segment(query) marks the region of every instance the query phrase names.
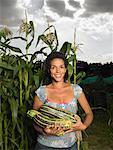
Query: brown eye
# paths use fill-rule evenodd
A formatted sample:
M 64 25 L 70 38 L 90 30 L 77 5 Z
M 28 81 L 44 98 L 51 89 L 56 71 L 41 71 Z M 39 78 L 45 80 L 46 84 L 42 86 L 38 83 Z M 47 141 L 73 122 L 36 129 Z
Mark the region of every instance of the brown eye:
M 61 65 L 61 68 L 65 68 L 64 64 L 62 67 Z
M 50 69 L 54 69 L 56 67 L 52 66 L 51 67 Z

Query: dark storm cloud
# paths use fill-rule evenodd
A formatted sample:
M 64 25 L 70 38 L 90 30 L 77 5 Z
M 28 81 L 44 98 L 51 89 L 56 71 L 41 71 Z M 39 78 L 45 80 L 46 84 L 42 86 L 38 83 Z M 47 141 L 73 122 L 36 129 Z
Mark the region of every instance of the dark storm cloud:
M 95 15 L 97 13 L 104 13 L 108 12 L 109 13 L 113 13 L 113 0 L 85 0 L 84 6 L 86 10 L 82 16 L 87 17 L 92 16 L 90 15 Z
M 47 3 L 48 8 L 49 7 L 51 11 L 58 13 L 59 15 L 63 15 L 65 12 L 65 5 L 64 1 L 58 0 L 48 0 Z
M 65 2 L 60 0 L 47 0 L 47 5 L 51 11 L 56 13 L 60 16 L 62 17 L 65 16 L 69 17 L 73 17 L 73 15 L 75 11 L 71 11 L 71 10 L 65 8 L 66 6 L 65 7 Z
M 1 8 L 1 0 L 0 1 L 0 21 L 2 16 L 1 13 L 2 15 Z
M 64 16 L 72 18 L 75 12 L 76 11 L 71 11 L 67 9 L 66 8 Z
M 0 20 L 0 24 L 2 24 L 10 26 L 15 26 L 19 24 L 23 16 L 22 9 L 16 7 L 17 3 L 17 0 L 0 0 L 0 5 L 1 3 L 0 7 L 1 15 Z
M 29 4 L 30 5 L 26 5 L 27 1 L 9 0 L 0 0 L 0 24 L 11 26 L 16 26 L 20 25 L 21 21 L 21 20 L 25 18 L 25 10 L 27 10 L 27 11 L 30 15 L 35 13 L 35 11 L 38 11 L 44 4 L 44 0 L 31 0 Z
M 68 0 L 70 1 L 68 3 L 72 6 L 76 8 L 81 8 L 80 3 L 72 0 Z
M 0 3 L 2 7 L 0 8 L 5 7 L 14 7 L 16 5 L 17 1 L 18 0 L 0 0 Z

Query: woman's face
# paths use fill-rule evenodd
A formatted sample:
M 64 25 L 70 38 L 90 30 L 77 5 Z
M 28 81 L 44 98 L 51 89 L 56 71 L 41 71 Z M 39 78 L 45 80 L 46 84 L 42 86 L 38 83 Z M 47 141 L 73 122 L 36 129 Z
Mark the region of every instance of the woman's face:
M 55 81 L 57 82 L 64 81 L 64 77 L 66 72 L 66 68 L 63 60 L 59 58 L 56 58 L 51 61 L 51 66 L 50 70 L 51 76 L 54 80 Z

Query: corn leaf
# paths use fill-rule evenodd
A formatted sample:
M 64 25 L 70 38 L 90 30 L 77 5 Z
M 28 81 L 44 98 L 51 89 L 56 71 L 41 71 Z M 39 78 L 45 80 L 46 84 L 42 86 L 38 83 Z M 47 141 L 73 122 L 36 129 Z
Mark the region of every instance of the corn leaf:
M 68 64 L 68 77 L 69 75 L 68 79 L 70 80 L 71 77 L 73 73 L 73 66 L 70 64 Z
M 0 41 L 0 46 L 7 48 L 15 52 L 22 53 L 21 49 L 16 47 L 11 46 Z
M 17 100 L 13 99 L 15 98 L 10 98 L 9 101 L 10 106 L 11 110 L 11 112 L 12 116 L 11 114 L 12 118 L 13 126 L 15 127 L 17 122 L 18 108 L 19 105 L 18 104 Z
M 0 67 L 8 70 L 14 70 L 14 66 L 13 68 L 12 65 L 11 65 L 6 62 L 3 62 L 0 58 Z
M 69 55 L 71 48 L 72 44 L 68 42 L 65 42 L 62 46 L 60 50 L 60 52 L 64 53 L 66 56 Z

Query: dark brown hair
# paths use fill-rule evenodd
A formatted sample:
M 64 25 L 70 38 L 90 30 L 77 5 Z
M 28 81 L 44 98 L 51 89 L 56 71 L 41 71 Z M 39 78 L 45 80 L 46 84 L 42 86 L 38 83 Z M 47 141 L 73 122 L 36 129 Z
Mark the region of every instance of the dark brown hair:
M 51 61 L 56 58 L 59 58 L 63 60 L 64 62 L 64 63 L 66 70 L 68 66 L 68 62 L 65 56 L 62 52 L 51 52 L 47 57 L 44 63 L 44 77 L 43 84 L 47 84 L 46 85 L 51 83 L 52 82 L 52 78 L 50 72 L 51 65 Z M 67 69 L 64 77 L 64 82 L 66 82 L 68 78 L 68 71 Z

